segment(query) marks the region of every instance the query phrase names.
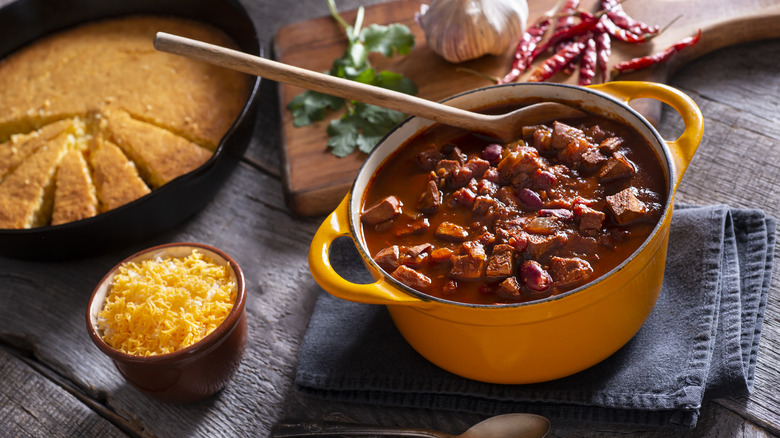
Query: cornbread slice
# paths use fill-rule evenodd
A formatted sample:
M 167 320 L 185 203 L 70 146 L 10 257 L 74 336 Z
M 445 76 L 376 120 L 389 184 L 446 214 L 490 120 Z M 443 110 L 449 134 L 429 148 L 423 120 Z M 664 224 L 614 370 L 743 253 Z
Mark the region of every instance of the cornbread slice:
M 119 110 L 106 110 L 102 115 L 100 123 L 101 131 L 121 149 L 136 165 L 142 178 L 153 188 L 157 188 L 179 176 L 194 170 L 209 159 L 213 155 L 211 151 L 165 129 L 134 119 L 126 112 Z
M 53 121 L 77 115 L 84 116 L 108 103 L 119 105 L 134 116 L 164 128 L 213 149 L 242 110 L 250 91 L 252 77 L 234 71 L 155 50 L 152 43 L 156 32 L 162 31 L 233 48 L 237 47 L 224 32 L 206 24 L 180 18 L 152 16 L 130 16 L 122 18 L 93 22 L 44 38 L 5 59 L 0 65 L 0 88 L 4 95 L 0 102 L 0 141 L 5 141 L 12 134 L 30 131 Z
M 29 228 L 46 225 L 50 217 L 52 205 L 54 176 L 59 162 L 74 142 L 71 133 L 63 132 L 49 143 L 41 147 L 33 154 L 25 160 L 9 175 L 0 184 L 0 228 L 13 229 Z
M 96 135 L 90 147 L 90 161 L 93 171 L 94 180 L 100 205 L 101 213 L 116 208 L 148 194 L 150 190 L 140 177 L 136 166 L 124 154 L 118 146 L 104 139 L 102 135 Z
M 25 159 L 32 154 L 49 141 L 61 133 L 66 131 L 78 135 L 84 135 L 85 125 L 80 119 L 74 119 L 70 118 L 55 122 L 45 126 L 38 130 L 23 134 L 14 135 L 6 142 L 0 144 L 0 181 L 2 181 L 6 175 L 12 171 Z
M 88 218 L 96 215 L 98 202 L 89 169 L 81 151 L 75 149 L 66 153 L 60 161 L 57 171 L 51 224 L 56 225 Z

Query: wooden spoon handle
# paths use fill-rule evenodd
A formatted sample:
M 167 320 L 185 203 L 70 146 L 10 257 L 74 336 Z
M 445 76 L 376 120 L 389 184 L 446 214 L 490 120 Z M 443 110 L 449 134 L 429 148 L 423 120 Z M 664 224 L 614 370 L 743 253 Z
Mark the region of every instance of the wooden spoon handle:
M 471 130 L 484 130 L 490 117 L 398 92 L 336 77 L 289 65 L 204 42 L 162 32 L 158 32 L 154 40 L 154 46 L 157 50 L 179 55 L 280 82 L 331 95 L 367 103 L 436 121 L 442 123 Z

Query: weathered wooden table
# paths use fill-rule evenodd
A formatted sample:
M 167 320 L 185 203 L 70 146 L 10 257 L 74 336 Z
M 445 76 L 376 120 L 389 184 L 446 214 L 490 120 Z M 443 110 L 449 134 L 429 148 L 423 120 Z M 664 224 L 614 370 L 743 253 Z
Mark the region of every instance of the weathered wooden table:
M 212 203 L 178 228 L 135 245 L 92 258 L 55 263 L 31 262 L 0 257 L 0 436 L 267 436 L 273 424 L 284 418 L 334 419 L 378 424 L 436 428 L 457 434 L 483 418 L 472 415 L 325 402 L 302 395 L 293 384 L 299 348 L 319 289 L 308 271 L 306 255 L 311 238 L 323 217 L 301 218 L 291 215 L 285 205 L 280 174 L 280 134 L 276 84 L 266 81 L 262 88 L 257 133 L 243 161 Z M 84 313 L 89 293 L 107 269 L 128 254 L 152 244 L 187 240 L 209 243 L 228 251 L 243 266 L 248 282 L 249 345 L 239 371 L 222 394 L 203 402 L 184 406 L 155 403 L 125 384 L 110 362 L 91 343 L 85 330 Z M 726 203 L 735 206 L 762 208 L 777 218 L 780 212 L 780 40 L 749 43 L 708 54 L 677 73 L 669 82 L 694 97 L 705 115 L 705 137 L 678 191 L 678 201 L 701 204 Z M 780 435 L 780 278 L 773 276 L 757 367 L 755 389 L 750 397 L 719 399 L 704 406 L 697 428 L 690 431 L 653 430 L 605 425 L 584 428 L 578 424 L 554 424 L 550 436 L 727 436 L 754 437 Z M 276 30 L 287 23 L 328 14 L 324 0 L 290 1 L 280 8 L 275 0 L 246 2 L 256 20 L 262 44 L 269 45 Z M 665 112 L 659 127 L 662 134 L 671 138 L 681 129 L 674 114 Z M 339 8 L 353 8 L 364 1 L 342 0 Z

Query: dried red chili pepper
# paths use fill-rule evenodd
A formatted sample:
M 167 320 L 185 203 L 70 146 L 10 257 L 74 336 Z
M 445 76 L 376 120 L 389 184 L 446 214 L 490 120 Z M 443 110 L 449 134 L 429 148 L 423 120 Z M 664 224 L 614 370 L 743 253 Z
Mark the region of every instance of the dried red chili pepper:
M 630 43 L 642 43 L 647 41 L 658 34 L 657 32 L 652 33 L 636 34 L 618 26 L 611 20 L 607 19 L 601 21 L 601 23 L 609 34 L 610 35 L 622 41 Z
M 598 70 L 601 74 L 601 82 L 603 83 L 607 82 L 609 78 L 608 65 L 609 59 L 611 55 L 611 40 L 609 35 L 605 32 L 598 32 L 594 38 L 597 48 L 597 64 Z M 599 29 L 597 26 L 597 32 Z
M 687 47 L 695 45 L 699 40 L 701 36 L 701 31 L 700 29 L 696 35 L 686 38 L 674 44 L 663 51 L 643 57 L 636 58 L 616 64 L 613 68 L 621 73 L 630 72 L 650 67 L 650 66 L 667 61 L 674 54 Z
M 529 82 L 541 82 L 549 78 L 562 69 L 573 59 L 580 55 L 586 46 L 586 41 L 592 38 L 592 33 L 587 33 L 574 42 L 564 47 L 546 60 L 533 71 L 528 79 Z
M 531 56 L 531 62 L 540 54 L 555 46 L 560 42 L 579 37 L 591 31 L 598 23 L 600 18 L 603 14 L 603 10 L 594 15 L 583 11 L 580 14 L 581 19 L 579 23 L 561 31 L 555 33 L 544 43 L 536 47 Z
M 552 32 L 557 33 L 569 28 L 576 23 L 575 17 L 577 8 L 579 5 L 579 0 L 567 0 L 559 9 L 556 13 L 557 18 Z M 576 69 L 577 65 L 576 59 L 575 59 L 562 69 L 564 74 L 569 75 Z M 565 45 L 569 44 L 568 40 L 557 43 L 556 48 L 555 47 L 556 52 L 564 48 Z
M 509 72 L 502 78 L 498 80 L 499 84 L 512 82 L 524 72 L 532 62 L 531 55 L 539 42 L 543 39 L 544 35 L 551 26 L 552 20 L 548 15 L 540 18 L 535 24 L 527 29 L 523 34 L 516 48 L 512 65 Z
M 591 84 L 592 80 L 596 73 L 597 63 L 597 46 L 594 36 L 585 42 L 585 46 L 582 52 L 580 61 L 579 72 L 578 85 L 585 86 Z
M 611 21 L 619 27 L 636 35 L 655 34 L 659 32 L 659 26 L 652 26 L 634 19 L 627 14 L 618 0 L 602 0 L 601 4 L 603 9 L 606 10 L 606 14 Z

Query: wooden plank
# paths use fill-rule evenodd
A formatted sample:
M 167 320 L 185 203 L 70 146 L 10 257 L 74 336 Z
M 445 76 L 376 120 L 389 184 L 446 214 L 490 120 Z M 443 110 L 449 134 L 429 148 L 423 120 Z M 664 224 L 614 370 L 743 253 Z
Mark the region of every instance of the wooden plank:
M 0 384 L 3 388 L 0 399 L 0 436 L 39 436 L 62 437 L 80 436 L 127 437 L 122 431 L 53 382 L 39 374 L 17 357 L 4 348 L 0 348 Z
M 259 166 L 240 165 L 212 203 L 182 226 L 132 246 L 97 257 L 58 263 L 39 263 L 0 258 L 0 342 L 23 347 L 34 353 L 34 360 L 71 383 L 96 403 L 106 407 L 148 436 L 268 436 L 273 424 L 284 417 L 343 419 L 370 423 L 426 427 L 458 433 L 481 418 L 475 415 L 334 403 L 303 397 L 293 385 L 298 350 L 319 288 L 308 273 L 306 255 L 311 238 L 322 218 L 299 218 L 286 209 L 282 182 L 270 172 L 279 153 L 276 125 L 264 125 L 246 155 Z M 192 405 L 179 406 L 153 402 L 126 385 L 110 363 L 90 342 L 83 323 L 88 294 L 107 269 L 130 252 L 160 242 L 196 240 L 224 248 L 242 264 L 248 279 L 249 347 L 236 376 L 218 397 Z M 691 94 L 702 107 L 705 117 L 705 138 L 681 185 L 678 199 L 685 202 L 720 203 L 763 208 L 780 218 L 780 127 L 780 114 L 776 99 L 780 85 L 780 40 L 723 50 L 695 61 L 671 79 L 671 83 Z M 622 429 L 607 425 L 555 424 L 554 436 L 757 437 L 780 436 L 780 304 L 780 279 L 776 275 L 771 289 L 753 395 L 745 399 L 726 399 L 705 405 L 699 426 L 693 431 Z M 25 411 L 31 399 L 60 418 L 84 416 L 83 404 L 65 405 L 57 400 L 71 396 L 34 368 L 0 352 L 0 435 L 50 436 L 59 425 L 42 413 L 37 417 Z M 268 39 L 281 24 L 327 13 L 323 1 L 294 2 L 289 18 L 274 2 L 252 2 L 261 31 Z M 665 113 L 659 129 L 669 139 L 680 127 L 673 114 Z M 27 385 L 18 376 L 27 377 L 41 384 Z M 270 99 L 276 90 L 270 88 L 260 98 Z M 89 436 L 88 431 L 80 430 L 72 436 Z M 357 0 L 340 4 L 356 7 Z
M 620 61 L 657 52 L 702 28 L 702 37 L 699 44 L 679 54 L 669 63 L 650 69 L 624 75 L 621 79 L 665 82 L 668 76 L 690 60 L 722 47 L 746 41 L 780 36 L 780 28 L 774 24 L 780 15 L 780 4 L 769 0 L 757 0 L 733 2 L 727 0 L 705 1 L 672 0 L 664 2 L 662 7 L 656 2 L 627 2 L 625 8 L 633 17 L 651 24 L 674 24 L 647 44 L 614 43 L 610 66 Z M 335 207 L 348 190 L 365 156 L 359 152 L 340 159 L 328 153 L 325 127 L 335 115 L 306 127 L 294 128 L 290 113 L 285 108 L 288 102 L 303 90 L 299 88 L 281 84 L 279 88 L 285 189 L 289 208 L 297 214 L 307 216 L 327 213 Z M 365 23 L 388 23 L 399 22 L 408 25 L 416 37 L 416 46 L 411 54 L 390 59 L 379 57 L 372 58 L 376 67 L 401 73 L 415 81 L 419 88 L 419 96 L 431 100 L 439 100 L 460 92 L 490 85 L 489 81 L 462 71 L 461 67 L 494 77 L 502 77 L 508 70 L 514 52 L 510 51 L 501 56 L 489 56 L 457 65 L 446 62 L 427 47 L 423 31 L 413 20 L 414 13 L 419 10 L 422 0 L 400 0 L 367 8 Z M 282 62 L 318 71 L 328 71 L 333 60 L 341 56 L 346 46 L 343 31 L 332 18 L 327 16 L 282 27 L 276 35 L 273 48 L 276 56 Z M 556 4 L 555 0 L 530 2 L 530 16 L 533 21 Z M 645 101 L 636 107 L 653 121 L 657 121 L 660 104 Z M 581 3 L 581 8 L 596 10 L 597 1 L 587 0 Z M 566 78 L 558 74 L 553 80 L 569 83 L 576 82 L 576 75 Z M 343 13 L 349 23 L 355 15 L 354 11 Z M 530 71 L 519 77 L 520 82 L 528 78 Z

